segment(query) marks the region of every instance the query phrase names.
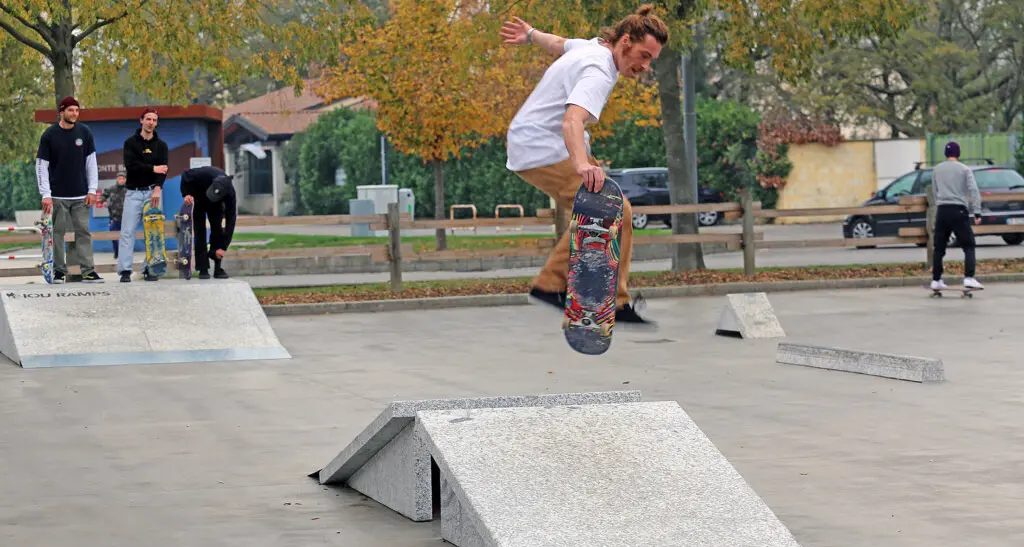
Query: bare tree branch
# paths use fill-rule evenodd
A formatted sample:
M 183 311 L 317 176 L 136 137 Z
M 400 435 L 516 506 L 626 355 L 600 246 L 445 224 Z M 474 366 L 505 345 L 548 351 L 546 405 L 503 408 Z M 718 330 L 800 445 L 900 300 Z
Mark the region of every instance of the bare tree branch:
M 36 50 L 48 58 L 52 56 L 51 50 L 42 44 L 25 36 L 8 23 L 0 19 L 0 27 L 6 31 L 14 38 L 20 42 Z M 0 3 L 0 10 L 4 11 L 20 21 L 24 21 L 21 17 L 15 14 L 8 8 L 4 5 Z M 25 25 L 43 35 L 35 26 L 27 24 Z
M 2 3 L 0 3 L 0 11 L 7 13 L 23 25 L 33 30 L 42 35 L 44 34 L 45 26 L 40 26 L 32 24 L 26 19 Z
M 899 96 L 903 96 L 909 93 L 909 89 L 892 90 L 894 89 L 884 88 L 867 83 L 861 83 L 858 85 L 878 94 L 892 97 Z
M 126 9 L 119 14 L 111 18 L 98 20 L 88 27 L 80 34 L 74 38 L 73 45 L 80 43 L 90 35 L 101 28 L 116 22 L 127 16 L 131 12 L 143 8 L 149 0 L 141 0 L 137 6 Z

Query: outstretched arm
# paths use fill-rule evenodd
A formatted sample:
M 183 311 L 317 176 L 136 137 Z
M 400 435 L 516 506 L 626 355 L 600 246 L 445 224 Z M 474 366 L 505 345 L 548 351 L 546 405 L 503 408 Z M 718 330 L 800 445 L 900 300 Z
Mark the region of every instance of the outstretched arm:
M 533 43 L 555 56 L 561 56 L 564 52 L 566 39 L 553 34 L 544 33 L 535 29 L 518 17 L 513 17 L 513 21 L 508 21 L 503 24 L 500 34 L 505 44 L 516 45 Z

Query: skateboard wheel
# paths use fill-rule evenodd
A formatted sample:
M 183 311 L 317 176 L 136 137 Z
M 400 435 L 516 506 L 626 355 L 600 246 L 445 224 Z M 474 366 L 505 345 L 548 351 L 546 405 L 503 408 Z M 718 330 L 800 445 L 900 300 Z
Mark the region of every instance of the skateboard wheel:
M 611 332 L 611 325 L 606 323 L 602 324 L 600 328 L 602 337 L 603 336 L 609 336 Z
M 189 215 L 187 214 L 185 214 L 181 217 L 186 221 L 190 220 L 189 219 Z
M 578 223 L 576 219 L 571 219 L 569 227 L 570 231 L 574 231 L 578 228 Z
M 612 226 L 609 231 L 610 237 L 615 240 L 618 236 L 618 227 L 616 226 Z
M 570 321 L 568 317 L 563 317 L 562 324 L 562 328 L 563 330 L 568 328 L 570 323 Z

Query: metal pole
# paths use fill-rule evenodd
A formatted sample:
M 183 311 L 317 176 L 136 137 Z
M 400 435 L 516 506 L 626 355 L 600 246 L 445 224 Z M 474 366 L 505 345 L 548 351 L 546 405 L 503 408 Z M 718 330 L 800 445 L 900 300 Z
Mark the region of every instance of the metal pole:
M 694 59 L 688 55 L 682 55 L 684 98 L 684 136 L 686 151 L 686 155 L 688 162 L 687 166 L 691 183 L 692 203 L 698 204 L 698 193 L 696 139 L 695 89 L 694 66 Z
M 381 145 L 381 151 L 382 185 L 386 185 L 388 182 L 387 157 L 386 148 L 386 135 L 383 133 L 381 133 L 380 141 Z

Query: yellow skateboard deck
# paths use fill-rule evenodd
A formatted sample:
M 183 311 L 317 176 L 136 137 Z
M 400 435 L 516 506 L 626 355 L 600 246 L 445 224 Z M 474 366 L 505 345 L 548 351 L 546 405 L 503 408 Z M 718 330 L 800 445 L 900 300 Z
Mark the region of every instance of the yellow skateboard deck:
M 167 261 L 165 246 L 164 223 L 165 218 L 160 208 L 149 206 L 145 210 L 143 216 L 143 223 L 146 255 L 145 268 L 151 275 L 159 277 L 166 273 Z

